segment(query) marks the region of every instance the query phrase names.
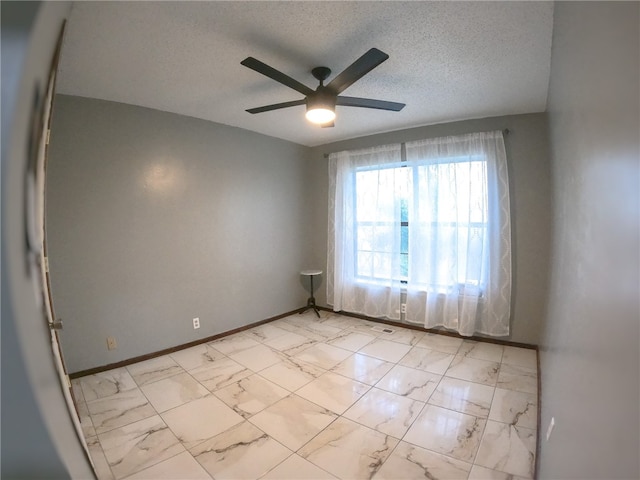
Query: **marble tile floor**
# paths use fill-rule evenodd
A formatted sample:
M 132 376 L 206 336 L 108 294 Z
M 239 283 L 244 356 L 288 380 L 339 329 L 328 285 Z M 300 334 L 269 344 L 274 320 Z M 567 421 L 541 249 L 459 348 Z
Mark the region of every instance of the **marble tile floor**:
M 472 341 L 396 327 L 391 334 L 380 331 L 379 324 L 323 311 L 319 320 L 313 312 L 297 314 L 208 343 L 118 369 L 76 379 L 72 383 L 91 456 L 100 479 L 504 479 L 533 478 L 537 419 L 537 366 L 535 350 Z

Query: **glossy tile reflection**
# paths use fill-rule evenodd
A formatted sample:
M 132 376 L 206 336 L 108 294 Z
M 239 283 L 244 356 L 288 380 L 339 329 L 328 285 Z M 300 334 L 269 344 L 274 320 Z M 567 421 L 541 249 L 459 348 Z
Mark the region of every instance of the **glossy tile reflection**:
M 442 377 L 432 373 L 406 367 L 399 365 L 395 365 L 376 385 L 377 387 L 409 398 L 425 402 L 428 400 L 436 388 Z
M 172 376 L 182 372 L 184 370 L 168 355 L 148 360 L 126 367 L 138 386 L 140 386 Z
M 348 358 L 332 369 L 332 371 L 339 374 L 369 385 L 373 385 L 376 383 L 393 368 L 395 364 L 357 353 Z
M 424 403 L 379 389 L 373 388 L 344 413 L 344 417 L 383 433 L 399 438 L 402 438 L 424 406 Z
M 126 478 L 126 480 L 174 480 L 178 479 L 183 480 L 210 480 L 211 478 L 207 471 L 198 463 L 190 453 L 186 451 L 175 456 L 156 464 Z
M 144 394 L 149 400 L 157 412 L 162 412 L 208 395 L 209 391 L 192 377 L 192 376 L 185 372 L 150 384 L 143 385 L 141 389 Z
M 288 395 L 289 392 L 283 388 L 257 375 L 253 375 L 217 391 L 213 394 L 216 396 L 240 415 L 247 418 L 261 411 L 265 408 Z
M 444 377 L 429 400 L 429 404 L 438 406 L 459 412 L 481 417 L 487 417 L 491 407 L 495 389 L 493 387 L 448 377 Z
M 88 402 L 100 398 L 108 397 L 120 393 L 137 388 L 137 386 L 127 369 L 122 368 L 112 370 L 92 375 L 78 380 L 84 400 Z
M 382 331 L 387 325 L 323 311 L 319 320 L 313 312 L 296 314 L 209 342 L 139 363 L 72 380 L 72 386 L 83 430 L 99 479 L 344 479 L 530 479 L 534 476 L 537 416 L 537 359 L 535 350 L 499 345 L 393 326 L 391 334 Z
M 252 417 L 249 421 L 290 449 L 296 451 L 337 418 L 336 414 L 296 395 L 290 395 Z
M 119 479 L 167 459 L 185 450 L 176 437 L 158 415 L 119 428 L 98 436 L 106 458 L 115 478 Z
M 533 476 L 534 470 L 536 434 L 534 430 L 497 422 L 489 420 L 475 463 L 482 466 L 511 474 L 529 478 Z
M 441 375 L 446 372 L 455 356 L 440 351 L 418 347 L 414 347 L 398 362 L 402 365 L 417 369 L 422 370 Z
M 109 397 L 100 398 L 87 403 L 87 407 L 96 433 L 102 433 L 157 414 L 151 405 L 148 400 L 139 389 L 135 389 L 116 394 Z
M 291 451 L 248 422 L 242 423 L 191 449 L 191 453 L 200 464 L 216 479 L 246 479 L 259 478 L 291 455 Z
M 398 440 L 390 436 L 375 431 L 344 418 L 340 418 L 334 422 L 297 452 L 304 458 L 342 479 L 354 478 L 371 478 L 378 471 L 397 444 Z
M 404 440 L 432 451 L 468 462 L 473 462 L 479 446 L 486 423 L 485 419 L 449 410 L 431 405 L 427 405 L 405 436 Z
M 340 415 L 363 395 L 370 387 L 367 385 L 331 372 L 328 372 L 312 382 L 299 389 L 296 393 L 300 396 Z
M 460 355 L 456 355 L 445 373 L 446 376 L 483 384 L 493 386 L 495 386 L 500 368 L 500 364 L 496 362 L 490 362 Z
M 200 443 L 241 422 L 243 418 L 214 396 L 210 396 L 193 401 L 163 413 L 162 418 L 185 446 L 189 448 Z
M 263 480 L 328 480 L 337 478 L 326 471 L 320 468 L 296 454 L 289 457 L 283 462 L 268 473 L 268 474 L 260 478 Z
M 380 469 L 375 478 L 379 480 L 418 479 L 466 479 L 471 469 L 471 464 L 401 441 L 392 454 Z

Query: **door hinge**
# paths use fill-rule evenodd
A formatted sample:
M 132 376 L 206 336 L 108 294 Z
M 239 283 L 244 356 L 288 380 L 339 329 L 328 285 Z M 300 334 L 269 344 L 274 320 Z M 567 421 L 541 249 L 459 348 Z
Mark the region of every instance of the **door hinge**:
M 63 328 L 63 322 L 61 319 L 57 319 L 59 320 L 54 321 L 49 324 L 51 330 L 62 330 Z

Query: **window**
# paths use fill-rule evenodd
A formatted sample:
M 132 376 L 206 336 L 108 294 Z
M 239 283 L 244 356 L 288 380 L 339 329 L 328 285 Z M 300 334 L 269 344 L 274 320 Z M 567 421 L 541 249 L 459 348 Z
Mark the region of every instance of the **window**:
M 400 317 L 400 297 L 406 304 L 406 319 L 429 327 L 444 326 L 465 335 L 477 333 L 500 336 L 509 333 L 511 284 L 510 214 L 507 163 L 502 131 L 430 139 L 336 153 L 329 155 L 329 209 L 327 275 L 327 300 L 335 309 L 396 320 Z
M 360 167 L 354 175 L 356 196 L 354 234 L 356 244 L 355 269 L 357 280 L 363 282 L 374 282 L 385 278 L 419 287 L 443 290 L 453 287 L 480 285 L 482 249 L 487 233 L 487 187 L 486 162 L 483 157 L 444 158 L 436 161 Z M 422 269 L 411 268 L 411 252 L 414 242 L 417 248 L 429 242 L 435 243 L 434 253 L 455 250 L 455 255 L 434 255 Z M 425 271 L 431 272 L 429 276 L 435 283 L 426 278 Z M 391 235 L 399 235 L 398 241 L 392 240 Z M 468 276 L 467 270 L 475 273 Z

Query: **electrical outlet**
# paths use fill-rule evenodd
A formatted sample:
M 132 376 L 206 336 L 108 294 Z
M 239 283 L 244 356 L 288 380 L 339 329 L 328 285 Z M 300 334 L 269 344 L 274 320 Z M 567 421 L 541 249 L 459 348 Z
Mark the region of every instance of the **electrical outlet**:
M 117 348 L 117 343 L 115 337 L 107 337 L 107 344 L 108 350 L 113 350 Z
M 402 314 L 406 314 L 406 303 L 402 303 L 401 306 L 401 312 Z
M 193 321 L 193 328 L 195 329 L 199 329 L 200 327 L 200 319 L 198 318 L 194 318 Z
M 546 434 L 546 440 L 549 441 L 551 435 L 555 425 L 555 421 L 554 417 L 552 417 L 549 424 Z

